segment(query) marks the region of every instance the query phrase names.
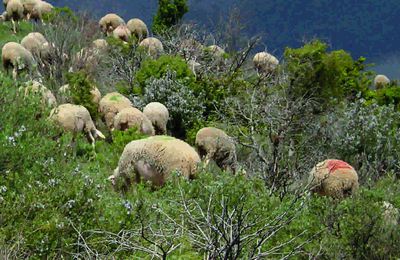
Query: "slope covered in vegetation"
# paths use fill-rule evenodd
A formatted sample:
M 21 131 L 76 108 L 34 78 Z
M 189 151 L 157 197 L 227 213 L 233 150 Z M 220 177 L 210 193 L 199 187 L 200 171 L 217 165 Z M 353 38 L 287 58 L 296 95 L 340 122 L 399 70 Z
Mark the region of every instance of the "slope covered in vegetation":
M 400 159 L 400 87 L 395 79 L 379 90 L 371 86 L 375 73 L 366 71 L 365 58 L 355 60 L 344 50 L 329 50 L 324 42 L 317 40 L 309 42 L 300 48 L 286 48 L 279 66 L 271 74 L 254 70 L 252 60 L 260 40 L 250 38 L 236 51 L 216 54 L 208 45 L 214 44 L 213 37 L 190 24 L 179 24 L 156 35 L 164 45 L 164 53 L 154 56 L 140 48 L 134 37 L 127 42 L 102 35 L 96 21 L 84 16 L 78 16 L 66 10 L 55 10 L 44 24 L 22 23 L 18 34 L 13 36 L 10 21 L 0 25 L 1 46 L 10 41 L 20 42 L 22 37 L 31 31 L 41 32 L 52 45 L 49 59 L 36 58 L 37 64 L 32 73 L 21 72 L 16 80 L 2 69 L 0 76 L 0 258 L 89 258 L 236 259 L 335 258 L 374 259 L 399 257 L 400 251 L 399 209 L 400 205 L 399 163 Z M 127 142 L 146 137 L 134 127 L 125 132 L 108 130 L 89 94 L 93 85 L 97 86 L 103 95 L 115 91 L 122 93 L 139 109 L 154 101 L 162 102 L 169 110 L 168 134 L 184 140 L 193 146 L 197 131 L 204 126 L 217 126 L 234 138 L 237 151 L 238 165 L 236 174 L 223 171 L 213 163 L 200 165 L 195 180 L 187 180 L 174 171 L 163 187 L 155 188 L 145 182 L 135 184 L 126 192 L 115 190 L 107 178 L 112 174 Z M 87 107 L 97 127 L 107 136 L 106 140 L 97 140 L 93 149 L 83 134 L 79 134 L 74 146 L 72 133 L 65 133 L 48 119 L 51 108 L 43 105 L 40 95 L 24 95 L 21 90 L 31 80 L 39 80 L 56 96 L 58 103 L 72 102 Z M 318 196 L 310 192 L 307 175 L 316 164 L 328 158 L 341 159 L 351 164 L 358 173 L 360 188 L 356 193 L 343 199 Z M 93 57 L 88 49 L 94 39 L 106 38 L 109 46 L 106 52 Z M 72 88 L 70 100 L 59 88 L 68 83 Z

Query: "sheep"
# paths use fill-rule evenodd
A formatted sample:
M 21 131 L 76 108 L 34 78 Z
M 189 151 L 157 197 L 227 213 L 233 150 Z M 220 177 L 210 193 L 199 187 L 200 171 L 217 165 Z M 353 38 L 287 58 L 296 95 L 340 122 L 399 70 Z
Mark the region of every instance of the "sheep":
M 141 41 L 139 45 L 141 47 L 147 52 L 149 56 L 156 56 L 163 52 L 164 50 L 163 45 L 159 39 L 153 37 L 149 37 Z
M 169 119 L 169 112 L 167 108 L 162 104 L 158 102 L 151 102 L 145 106 L 143 110 L 143 114 L 150 120 L 154 128 L 156 136 L 157 135 L 165 135 L 167 132 L 167 123 Z
M 24 9 L 24 8 L 20 0 L 10 0 L 7 5 L 6 10 L 7 14 L 10 18 L 13 26 L 13 32 L 16 33 L 17 31 L 17 30 L 15 22 L 17 22 L 19 25 L 19 21 L 23 19 L 24 15 L 23 13 Z
M 112 128 L 114 124 L 114 118 L 121 110 L 125 108 L 131 107 L 133 106 L 130 100 L 119 93 L 117 92 L 112 92 L 107 94 L 100 100 L 99 107 L 99 111 L 103 118 L 106 124 L 109 129 L 113 129 Z
M 9 42 L 4 45 L 2 49 L 2 60 L 4 69 L 8 72 L 11 67 L 13 69 L 12 74 L 15 80 L 17 76 L 19 71 L 26 69 L 31 69 L 35 65 L 35 61 L 32 54 L 24 47 L 18 43 L 13 42 Z
M 41 82 L 35 81 L 31 81 L 33 82 L 28 82 L 24 92 L 25 96 L 29 96 L 33 94 L 40 95 L 42 104 L 44 104 L 50 107 L 54 107 L 57 105 L 57 101 L 55 97 L 52 92 L 40 83 Z
M 128 42 L 130 37 L 131 33 L 127 26 L 123 24 L 121 24 L 115 29 L 114 29 L 113 33 L 113 37 L 117 39 L 119 39 L 125 42 Z
M 383 75 L 379 74 L 381 75 L 377 75 L 374 79 L 374 85 L 376 89 L 380 89 L 385 87 L 386 85 L 390 84 L 390 80 L 387 76 Z
M 144 139 L 136 140 L 131 142 L 126 145 L 120 159 L 117 167 L 112 175 L 108 178 L 116 189 L 120 188 L 121 186 L 116 187 L 116 183 L 122 184 L 123 191 L 126 191 L 132 182 L 138 183 L 142 179 L 146 181 L 150 181 L 153 186 L 163 186 L 165 182 L 173 171 L 177 171 L 183 176 L 188 179 L 193 179 L 195 175 L 200 158 L 196 151 L 188 144 L 183 141 L 167 136 L 155 136 Z
M 273 72 L 279 64 L 279 60 L 277 58 L 270 54 L 266 52 L 259 52 L 254 56 L 253 61 L 254 66 L 259 73 L 263 73 L 268 74 Z
M 354 168 L 344 161 L 332 159 L 329 159 L 324 161 L 317 164 L 311 171 L 309 175 L 309 183 L 312 192 L 316 193 L 323 196 L 329 196 L 340 199 L 353 194 L 357 191 L 359 186 L 357 173 Z
M 131 33 L 131 35 L 135 36 L 138 41 L 139 42 L 146 38 L 148 35 L 149 34 L 147 26 L 142 20 L 135 18 L 128 21 L 127 26 Z
M 30 33 L 22 39 L 21 44 L 24 47 L 34 55 L 40 57 L 47 57 L 50 53 L 50 45 L 43 35 L 40 33 L 36 32 L 34 33 Z
M 219 58 L 224 56 L 225 52 L 225 50 L 219 46 L 217 45 L 211 45 L 206 48 L 206 51 L 210 52 L 215 58 Z
M 106 50 L 108 48 L 108 44 L 106 40 L 104 39 L 97 39 L 92 42 L 91 48 L 94 49 L 95 49 L 101 52 Z
M 235 174 L 237 161 L 236 150 L 235 145 L 232 139 L 223 131 L 217 128 L 213 127 L 206 127 L 199 130 L 196 135 L 195 144 L 198 150 L 200 155 L 205 161 L 206 166 L 211 159 L 222 169 L 226 170 L 231 171 Z
M 106 15 L 99 20 L 99 25 L 101 30 L 105 35 L 110 36 L 111 36 L 112 33 L 119 25 L 124 24 L 125 24 L 124 20 L 119 16 L 117 14 L 111 13 Z
M 139 110 L 133 107 L 129 107 L 122 109 L 114 118 L 114 126 L 113 130 L 120 130 L 124 131 L 130 128 L 135 127 L 142 133 L 148 135 L 154 135 L 155 133 L 153 126 L 150 120 Z
M 45 1 L 40 1 L 40 2 L 39 6 L 41 15 L 43 16 L 43 15 L 51 13 L 54 8 L 55 7 L 51 4 Z
M 100 138 L 105 139 L 105 137 L 100 131 L 96 129 L 89 112 L 86 108 L 80 105 L 76 105 L 67 103 L 59 106 L 53 109 L 50 113 L 49 119 L 61 127 L 65 131 L 73 133 L 73 137 L 72 141 L 74 142 L 78 133 L 82 132 L 85 133 L 88 140 L 94 148 L 95 143 L 95 138 Z
M 383 218 L 385 222 L 388 226 L 396 226 L 399 224 L 400 214 L 400 210 L 394 206 L 394 205 L 387 201 L 383 201 L 383 205 L 382 206 L 384 211 L 383 212 Z
M 101 98 L 101 93 L 97 87 L 93 86 L 92 85 L 92 89 L 90 91 L 92 97 L 91 101 L 95 104 L 99 105 Z M 69 84 L 66 84 L 59 88 L 59 92 L 65 95 L 63 96 L 65 97 L 70 100 L 70 89 Z
M 31 20 L 32 19 L 37 20 L 41 19 L 41 15 L 39 7 L 41 0 L 22 0 L 22 3 L 24 11 L 23 11 L 25 16 L 27 20 Z

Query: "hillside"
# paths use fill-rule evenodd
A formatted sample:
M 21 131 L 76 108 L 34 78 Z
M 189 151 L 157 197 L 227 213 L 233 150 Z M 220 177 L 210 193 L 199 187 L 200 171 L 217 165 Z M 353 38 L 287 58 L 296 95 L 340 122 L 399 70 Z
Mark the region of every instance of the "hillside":
M 98 1 L 95 9 L 88 1 L 80 6 L 89 10 L 89 16 L 66 9 L 43 10 L 42 21 L 20 21 L 14 34 L 11 21 L 0 21 L 0 44 L 3 65 L 0 71 L 0 259 L 397 259 L 400 252 L 400 80 L 379 75 L 368 66 L 369 60 L 354 57 L 348 50 L 337 48 L 318 38 L 296 45 L 279 47 L 281 54 L 263 52 L 264 42 L 248 37 L 218 37 L 212 26 L 200 28 L 184 23 L 148 36 L 143 23 L 131 23 L 128 29 L 119 17 L 106 17 L 100 22 L 92 17 L 106 10 L 128 17 L 140 16 L 151 26 L 144 14 L 156 8 L 137 5 L 134 13 L 117 1 L 107 8 L 106 1 Z M 217 0 L 212 7 L 199 0 L 195 10 L 222 8 Z M 238 43 L 238 49 L 224 49 L 230 42 Z M 291 13 L 298 7 L 294 1 Z M 78 2 L 69 1 L 73 8 Z
M 227 13 L 235 7 L 239 9 L 241 21 L 247 28 L 244 32 L 246 36 L 261 35 L 266 48 L 281 57 L 283 53 L 283 48 L 287 46 L 296 47 L 301 46 L 303 40 L 309 40 L 315 37 L 323 39 L 331 44 L 333 49 L 347 49 L 354 57 L 365 56 L 372 62 L 377 63 L 379 71 L 392 77 L 400 77 L 400 72 L 396 71 L 392 56 L 396 56 L 397 61 L 400 42 L 400 32 L 397 25 L 400 21 L 398 14 L 400 10 L 400 3 L 395 0 L 372 1 L 366 0 L 355 3 L 343 0 L 336 1 L 330 0 L 307 1 L 301 0 L 288 1 L 276 0 L 268 1 L 248 0 L 244 1 L 230 0 L 197 0 L 190 2 L 190 10 L 184 19 L 206 26 L 209 30 L 219 24 L 220 20 L 227 20 Z M 98 17 L 112 11 L 120 14 L 127 19 L 131 17 L 140 17 L 150 24 L 158 1 L 134 1 L 121 0 L 109 2 L 100 0 L 74 1 L 53 0 L 54 4 L 62 6 L 67 5 L 76 10 L 90 10 L 90 13 Z

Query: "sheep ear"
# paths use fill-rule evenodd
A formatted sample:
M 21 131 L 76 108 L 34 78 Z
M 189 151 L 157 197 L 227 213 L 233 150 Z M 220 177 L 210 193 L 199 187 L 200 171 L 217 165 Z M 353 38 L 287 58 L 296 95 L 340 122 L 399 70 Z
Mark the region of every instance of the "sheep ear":
M 106 138 L 103 134 L 103 133 L 96 129 L 96 133 L 95 131 L 96 135 L 97 136 L 101 138 L 104 139 Z

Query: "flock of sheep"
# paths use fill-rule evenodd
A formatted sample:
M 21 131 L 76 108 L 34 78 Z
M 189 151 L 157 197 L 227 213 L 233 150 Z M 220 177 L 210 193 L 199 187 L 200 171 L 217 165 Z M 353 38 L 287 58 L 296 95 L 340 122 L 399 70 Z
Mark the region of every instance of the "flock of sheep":
M 156 186 L 163 185 L 171 172 L 177 170 L 185 177 L 190 179 L 194 177 L 199 163 L 203 160 L 206 166 L 212 160 L 222 169 L 233 173 L 237 172 L 237 161 L 235 143 L 223 130 L 212 127 L 203 128 L 198 131 L 195 142 L 196 149 L 183 141 L 167 135 L 167 123 L 169 119 L 168 108 L 156 100 L 146 105 L 142 111 L 136 108 L 128 98 L 117 92 L 109 93 L 103 96 L 94 85 L 91 92 L 93 102 L 98 105 L 99 112 L 106 126 L 110 131 L 117 130 L 123 131 L 133 127 L 150 137 L 130 142 L 125 148 L 121 156 L 117 167 L 114 172 L 109 178 L 113 184 L 122 183 L 123 187 L 128 188 L 131 183 L 144 179 Z M 86 107 L 69 103 L 58 105 L 55 96 L 44 86 L 38 82 L 29 82 L 25 92 L 25 96 L 32 92 L 41 94 L 43 103 L 54 107 L 51 111 L 49 118 L 64 130 L 74 133 L 74 139 L 78 133 L 84 133 L 90 143 L 94 146 L 96 138 L 105 138 L 104 134 L 97 129 Z M 354 168 L 342 161 L 336 160 L 327 160 L 316 165 L 310 173 L 310 181 L 313 191 L 325 195 L 341 198 L 354 193 L 358 187 L 358 177 Z M 36 32 L 27 35 L 20 43 L 10 42 L 4 45 L 2 49 L 2 57 L 3 65 L 6 71 L 12 70 L 14 79 L 22 69 L 30 69 L 36 58 L 45 58 L 50 49 L 55 47 L 41 34 Z M 163 52 L 163 43 L 155 37 L 149 37 L 149 32 L 145 23 L 139 19 L 132 19 L 125 23 L 123 19 L 115 14 L 108 14 L 100 19 L 99 26 L 105 36 L 111 36 L 126 42 L 132 37 L 136 38 L 139 45 L 152 57 L 156 56 Z M 10 18 L 13 23 L 25 17 L 29 19 L 40 19 L 42 13 L 47 11 L 48 6 L 44 1 L 36 0 L 3 0 L 7 10 L 2 19 Z M 260 52 L 255 55 L 253 59 L 254 66 L 258 73 L 271 73 L 278 68 L 279 62 L 277 58 L 266 52 Z M 103 39 L 94 40 L 89 52 L 95 56 L 101 52 L 107 51 L 108 45 L 107 41 Z M 222 48 L 216 45 L 206 47 L 216 56 L 221 57 L 225 52 Z M 387 85 L 389 81 L 384 75 L 379 75 L 375 80 L 375 86 Z M 59 91 L 68 100 L 70 89 L 68 85 L 63 85 Z M 193 70 L 196 65 L 194 60 L 187 63 Z M 35 7 L 39 2 L 41 6 L 47 6 L 42 10 Z

